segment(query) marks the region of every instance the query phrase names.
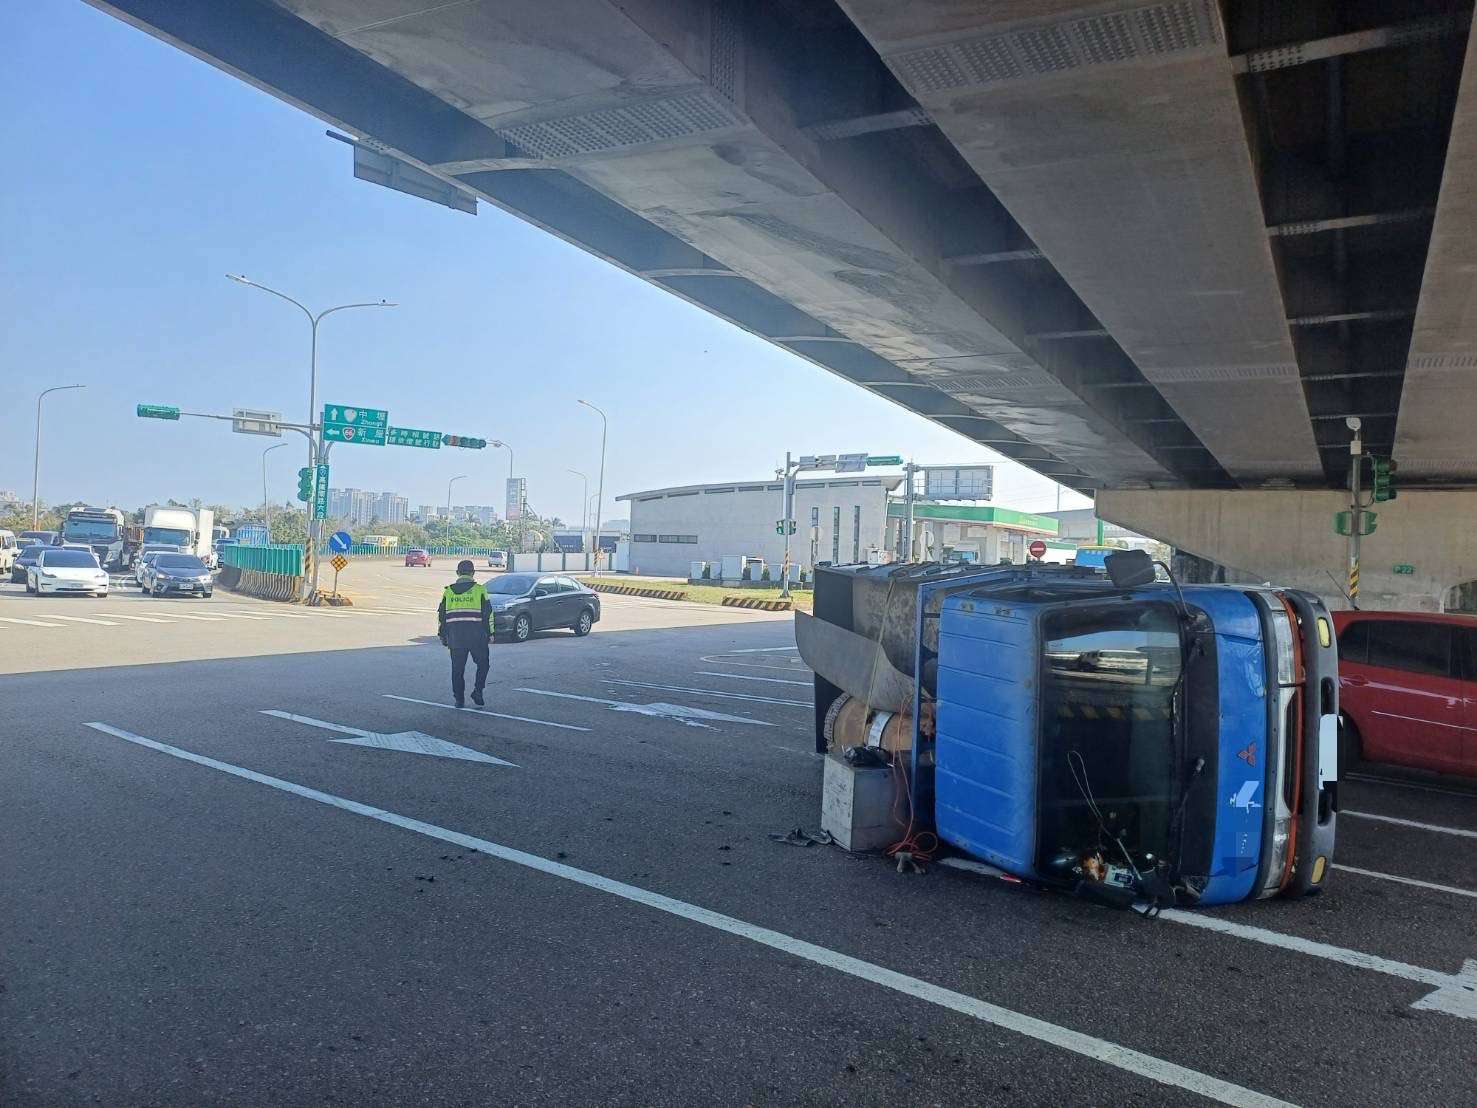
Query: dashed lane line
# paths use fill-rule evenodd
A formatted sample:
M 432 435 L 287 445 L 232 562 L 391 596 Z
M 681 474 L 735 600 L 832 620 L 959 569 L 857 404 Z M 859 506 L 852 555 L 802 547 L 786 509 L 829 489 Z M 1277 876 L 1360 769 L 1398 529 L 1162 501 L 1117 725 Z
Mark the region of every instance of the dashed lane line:
M 1477 790 L 1446 787 L 1419 782 L 1400 780 L 1368 774 L 1344 772 L 1340 774 L 1342 780 L 1353 780 L 1381 786 L 1461 797 L 1465 799 L 1477 799 Z
M 94 618 L 48 613 L 48 618 L 70 622 L 80 623 L 103 626 L 118 626 L 116 623 L 101 619 Z
M 536 724 L 561 729 L 584 732 L 589 732 L 590 728 L 492 711 L 484 708 L 468 707 L 458 708 L 453 704 L 448 704 L 392 694 L 381 694 L 386 698 L 456 711 Z
M 1449 894 L 1473 898 L 1477 898 L 1477 891 L 1469 890 L 1386 873 L 1368 870 L 1340 863 L 1334 863 L 1331 868 L 1341 871 Z
M 0 617 L 0 622 L 39 627 L 57 629 L 62 628 L 62 624 L 43 622 L 36 620 L 14 617 Z
M 1241 1108 L 1287 1108 L 1285 1101 L 1130 1048 L 1003 1007 L 795 937 L 696 905 L 520 850 L 227 763 L 96 722 L 87 726 L 138 746 L 424 836 L 475 851 L 772 949 L 778 952 L 960 1014 L 976 1020 L 1182 1091 Z
M 1339 816 L 1381 822 L 1432 832 L 1468 838 L 1477 839 L 1477 831 L 1460 828 L 1453 828 L 1378 814 L 1344 810 L 1339 811 Z
M 810 708 L 812 705 L 811 701 L 790 700 L 717 690 L 704 689 L 692 687 L 635 681 L 624 679 L 607 679 L 605 683 L 670 692 L 677 692 L 726 699 L 742 700 L 743 701 Z
M 812 688 L 812 682 L 770 678 L 751 675 L 731 674 L 707 671 L 696 671 L 696 675 L 735 680 L 743 680 Z

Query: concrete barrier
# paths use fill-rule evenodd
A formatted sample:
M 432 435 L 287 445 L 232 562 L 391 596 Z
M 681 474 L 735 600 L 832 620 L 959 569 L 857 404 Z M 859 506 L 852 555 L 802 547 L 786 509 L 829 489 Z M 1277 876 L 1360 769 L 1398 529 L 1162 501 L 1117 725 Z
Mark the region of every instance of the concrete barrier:
M 298 601 L 304 580 L 301 576 L 266 572 L 229 566 L 221 568 L 217 583 L 231 591 L 258 598 L 282 602 L 294 603 Z

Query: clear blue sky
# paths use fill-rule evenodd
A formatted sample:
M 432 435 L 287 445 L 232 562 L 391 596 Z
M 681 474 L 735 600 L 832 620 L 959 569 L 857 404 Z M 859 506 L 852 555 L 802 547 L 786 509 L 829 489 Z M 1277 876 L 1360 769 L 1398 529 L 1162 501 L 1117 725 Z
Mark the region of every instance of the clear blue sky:
M 220 423 L 140 421 L 132 413 L 139 401 L 210 412 L 257 406 L 303 421 L 307 407 L 307 324 L 296 308 L 224 278 L 238 271 L 316 307 L 385 297 L 400 307 L 331 316 L 320 329 L 320 400 L 389 408 L 392 423 L 509 440 L 536 510 L 578 520 L 581 485 L 566 467 L 588 472 L 593 494 L 599 463 L 599 419 L 574 398 L 604 406 L 610 417 L 605 518 L 625 515 L 614 495 L 659 486 L 768 476 L 787 451 L 899 453 L 925 463 L 997 462 L 997 502 L 1038 511 L 1055 505 L 1055 485 L 486 205 L 474 218 L 352 179 L 349 148 L 325 137 L 323 123 L 75 0 L 44 0 L 10 16 L 0 48 L 0 141 L 8 168 L 0 202 L 4 262 L 0 264 L 0 370 L 9 402 L 0 407 L 0 487 L 30 497 L 35 393 L 49 385 L 84 381 L 88 389 L 47 398 L 40 495 L 132 506 L 170 498 L 241 504 L 261 501 L 260 451 L 273 440 L 232 434 Z M 507 452 L 336 447 L 332 484 L 401 492 L 415 504 L 445 502 L 447 477 L 464 472 L 455 501 L 501 505 Z M 297 438 L 268 461 L 274 499 L 290 497 L 304 449 Z M 1088 503 L 1066 490 L 1064 508 Z

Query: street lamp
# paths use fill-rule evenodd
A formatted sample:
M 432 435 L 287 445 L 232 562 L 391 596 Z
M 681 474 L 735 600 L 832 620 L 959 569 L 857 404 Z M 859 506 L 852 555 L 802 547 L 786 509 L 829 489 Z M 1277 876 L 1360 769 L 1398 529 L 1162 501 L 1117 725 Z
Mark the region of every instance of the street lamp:
M 262 473 L 264 506 L 266 514 L 266 524 L 267 530 L 266 537 L 267 545 L 271 544 L 272 525 L 271 504 L 268 493 L 266 457 L 273 450 L 290 445 L 286 442 L 281 442 L 266 448 L 262 453 Z
M 503 441 L 494 439 L 489 441 L 491 446 L 498 448 L 507 449 L 509 456 L 509 463 L 508 480 L 512 481 L 515 475 L 514 468 L 514 458 L 512 446 Z M 521 502 L 519 506 L 521 512 Z
M 63 386 L 57 386 L 43 390 L 37 397 L 37 406 L 35 444 L 35 453 L 33 465 L 33 496 L 32 500 L 33 516 L 33 529 L 39 529 L 38 493 L 39 483 L 39 463 L 41 447 L 41 401 L 47 395 L 52 392 L 86 388 L 82 383 Z
M 316 425 L 316 356 L 318 325 L 325 317 L 333 313 L 354 308 L 395 307 L 394 303 L 383 300 L 375 302 L 352 303 L 333 306 L 315 314 L 299 301 L 277 290 L 253 281 L 243 275 L 227 274 L 228 279 L 273 295 L 299 308 L 309 320 L 311 330 L 309 411 L 308 418 L 308 463 L 310 468 L 326 463 L 327 452 L 320 431 L 316 441 L 312 430 Z M 316 553 L 321 541 L 321 521 L 310 517 L 308 524 L 308 551 L 312 564 L 311 581 L 306 584 L 306 599 L 317 593 L 319 566 Z
M 580 477 L 583 483 L 582 514 L 582 545 L 587 544 L 589 540 L 588 529 L 588 504 L 589 500 L 588 477 L 580 471 L 570 469 L 565 471 Z M 594 568 L 593 561 L 589 567 Z M 589 549 L 586 545 L 587 554 Z
M 446 541 L 448 557 L 451 552 L 451 543 L 450 539 L 452 512 L 451 514 L 452 494 L 452 487 L 455 481 L 465 479 L 468 475 L 458 475 L 451 478 L 448 482 L 447 506 Z
M 599 478 L 597 489 L 597 497 L 595 521 L 595 540 L 597 563 L 599 558 L 599 553 L 603 505 L 603 482 L 605 467 L 606 441 L 608 429 L 608 421 L 605 413 L 601 409 L 585 400 L 581 399 L 577 403 L 589 408 L 599 414 L 602 420 L 601 458 Z

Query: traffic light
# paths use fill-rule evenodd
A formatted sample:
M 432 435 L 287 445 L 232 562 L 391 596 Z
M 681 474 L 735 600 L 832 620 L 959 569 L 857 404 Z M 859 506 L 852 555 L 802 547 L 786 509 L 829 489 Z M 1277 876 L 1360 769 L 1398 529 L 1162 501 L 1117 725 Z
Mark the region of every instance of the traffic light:
M 1392 475 L 1396 469 L 1396 462 L 1392 459 L 1371 457 L 1372 477 L 1372 501 L 1377 503 L 1396 499 L 1397 492 L 1392 485 Z
M 312 467 L 303 467 L 298 470 L 299 483 L 296 498 L 305 503 L 312 499 L 314 482 L 313 471 Z
M 483 449 L 488 445 L 485 439 L 447 434 L 442 436 L 442 442 L 444 446 L 472 449 Z

